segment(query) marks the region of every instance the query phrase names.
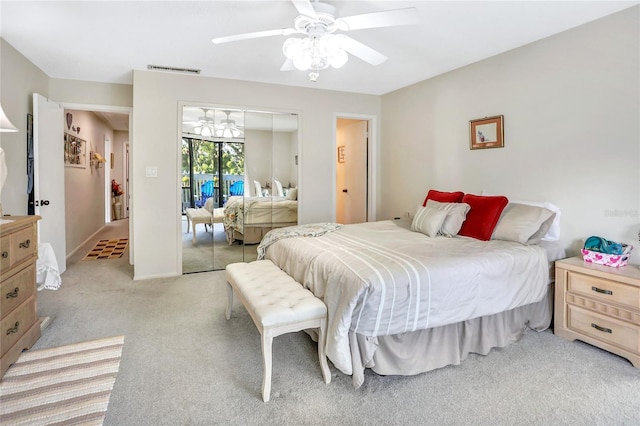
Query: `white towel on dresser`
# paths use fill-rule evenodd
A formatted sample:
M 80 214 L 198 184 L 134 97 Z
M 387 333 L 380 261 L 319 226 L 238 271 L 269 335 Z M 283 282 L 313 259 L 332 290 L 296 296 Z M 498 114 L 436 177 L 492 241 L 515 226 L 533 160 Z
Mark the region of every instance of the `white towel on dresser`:
M 38 258 L 36 264 L 36 281 L 38 290 L 46 289 L 53 290 L 57 290 L 61 285 L 61 279 L 56 258 L 52 246 L 48 243 L 39 243 L 38 252 Z

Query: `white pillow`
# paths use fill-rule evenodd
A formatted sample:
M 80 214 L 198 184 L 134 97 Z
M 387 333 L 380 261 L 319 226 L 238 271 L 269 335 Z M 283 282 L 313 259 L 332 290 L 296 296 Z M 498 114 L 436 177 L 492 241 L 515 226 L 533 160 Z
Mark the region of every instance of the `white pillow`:
M 297 200 L 297 188 L 292 188 L 288 189 L 286 197 L 287 200 Z
M 509 203 L 503 211 L 491 237 L 492 240 L 501 240 L 514 241 L 523 244 L 538 244 L 543 236 L 548 232 L 556 214 L 552 211 L 543 207 L 517 203 Z
M 262 197 L 262 190 L 261 183 L 255 180 L 254 179 L 255 196 L 258 197 Z
M 540 202 L 533 201 L 513 200 L 508 200 L 512 203 L 522 204 L 546 208 L 547 209 L 555 213 L 555 216 L 551 225 L 549 229 L 543 237 L 542 240 L 545 241 L 558 241 L 560 238 L 560 220 L 561 212 L 560 208 L 556 205 L 548 201 Z M 487 192 L 483 190 L 482 193 L 484 195 L 496 195 Z
M 444 210 L 440 210 L 432 207 L 425 207 L 419 206 L 411 224 L 411 231 L 422 233 L 430 237 L 436 237 L 448 213 Z
M 450 237 L 458 234 L 466 218 L 466 216 L 470 209 L 470 205 L 466 203 L 443 203 L 429 199 L 425 206 L 445 211 L 447 214 L 439 231 L 439 235 Z
M 284 195 L 283 188 L 281 182 L 277 180 L 274 180 L 274 184 L 276 191 L 275 196 L 278 196 L 283 197 Z

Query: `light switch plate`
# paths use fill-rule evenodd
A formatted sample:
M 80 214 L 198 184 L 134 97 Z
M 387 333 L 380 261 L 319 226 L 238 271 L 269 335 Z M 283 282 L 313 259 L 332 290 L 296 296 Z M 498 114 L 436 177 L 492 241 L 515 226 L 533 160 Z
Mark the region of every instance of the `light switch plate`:
M 147 166 L 146 169 L 146 177 L 151 178 L 157 178 L 158 176 L 158 172 L 157 167 Z

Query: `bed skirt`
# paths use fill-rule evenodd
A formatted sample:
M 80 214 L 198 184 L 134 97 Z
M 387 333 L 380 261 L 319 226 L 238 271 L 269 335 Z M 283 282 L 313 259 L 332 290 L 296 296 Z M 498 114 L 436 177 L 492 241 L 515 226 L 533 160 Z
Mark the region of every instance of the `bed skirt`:
M 553 309 L 553 284 L 551 284 L 544 299 L 538 302 L 513 309 L 509 311 L 430 329 L 388 336 L 368 337 L 355 333 L 349 334 L 353 368 L 353 384 L 357 388 L 363 384 L 365 368 L 370 368 L 379 375 L 414 375 L 450 365 L 458 365 L 471 353 L 487 355 L 492 348 L 501 348 L 519 340 L 528 328 L 538 331 L 546 330 L 551 324 Z

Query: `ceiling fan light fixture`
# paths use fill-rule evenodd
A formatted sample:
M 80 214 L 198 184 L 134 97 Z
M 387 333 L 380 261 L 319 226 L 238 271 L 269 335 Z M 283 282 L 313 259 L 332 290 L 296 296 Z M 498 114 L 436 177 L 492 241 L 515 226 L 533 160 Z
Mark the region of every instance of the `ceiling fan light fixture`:
M 325 69 L 331 66 L 336 69 L 342 67 L 348 60 L 348 54 L 340 45 L 341 39 L 331 34 L 326 34 L 321 36 L 312 36 L 302 39 L 293 37 L 286 40 L 283 45 L 283 52 L 287 58 L 292 61 L 294 67 L 300 71 L 314 70 L 315 78 L 310 77 L 311 81 L 316 81 L 319 70 Z

